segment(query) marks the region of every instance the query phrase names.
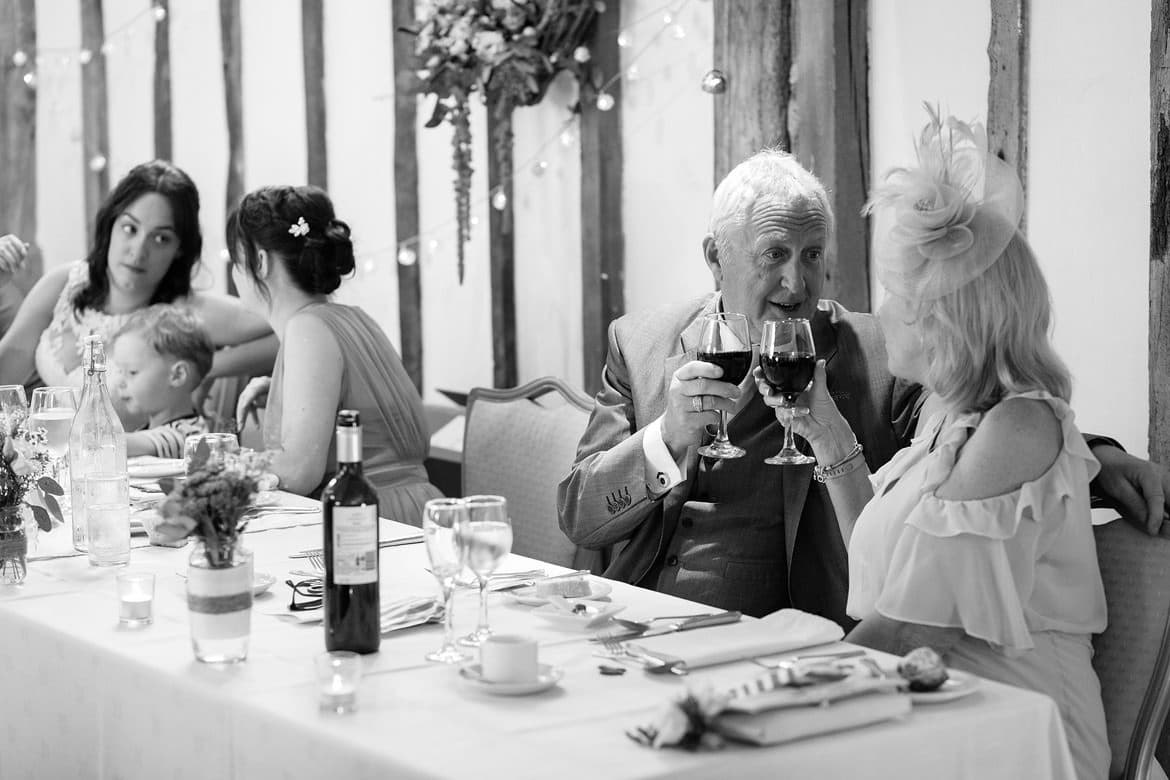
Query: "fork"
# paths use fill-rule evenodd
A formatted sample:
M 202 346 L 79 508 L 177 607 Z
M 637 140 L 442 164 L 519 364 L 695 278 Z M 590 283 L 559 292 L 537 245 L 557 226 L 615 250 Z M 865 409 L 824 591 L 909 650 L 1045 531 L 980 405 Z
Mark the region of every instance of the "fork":
M 323 553 L 313 553 L 306 556 L 307 559 L 313 569 L 319 572 L 325 572 L 325 567 Z
M 611 636 L 606 636 L 602 641 L 602 645 L 614 660 L 632 660 L 638 663 L 648 671 L 656 673 L 667 671 L 675 675 L 684 676 L 688 673 L 686 668 L 676 663 L 668 662 L 650 655 L 636 652 L 624 645 L 622 641 Z

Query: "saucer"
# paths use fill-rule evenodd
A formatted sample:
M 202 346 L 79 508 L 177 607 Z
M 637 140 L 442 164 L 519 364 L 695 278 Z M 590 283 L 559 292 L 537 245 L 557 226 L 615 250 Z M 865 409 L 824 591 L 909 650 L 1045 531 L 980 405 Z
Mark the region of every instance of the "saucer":
M 547 603 L 533 610 L 532 614 L 539 616 L 560 628 L 571 630 L 590 630 L 598 628 L 609 621 L 611 617 L 625 609 L 625 605 L 576 599 L 568 602 L 575 608 L 584 607 L 584 611 L 579 613 L 568 611 L 551 603 Z
M 538 668 L 538 675 L 535 680 L 524 682 L 494 682 L 483 679 L 480 664 L 476 663 L 462 666 L 459 671 L 460 677 L 472 686 L 490 694 L 511 696 L 531 694 L 546 690 L 556 685 L 563 676 L 563 670 L 547 664 L 540 664 Z
M 273 575 L 263 572 L 255 572 L 253 580 L 253 597 L 258 596 L 269 590 L 276 581 L 276 579 Z
M 909 691 L 909 698 L 916 704 L 930 704 L 947 702 L 972 694 L 979 686 L 980 678 L 957 670 L 948 669 L 948 679 L 938 688 L 934 690 L 921 692 Z
M 128 475 L 131 479 L 155 479 L 170 476 L 182 476 L 185 472 L 185 460 L 181 458 L 177 459 L 164 459 L 151 456 L 141 456 L 128 463 L 127 469 Z

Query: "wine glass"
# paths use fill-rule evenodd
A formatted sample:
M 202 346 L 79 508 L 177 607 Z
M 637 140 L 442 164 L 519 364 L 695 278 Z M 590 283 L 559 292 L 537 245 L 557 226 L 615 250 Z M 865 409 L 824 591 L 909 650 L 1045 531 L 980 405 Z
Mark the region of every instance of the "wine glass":
M 743 381 L 751 367 L 752 355 L 747 319 L 744 315 L 737 313 L 713 313 L 705 315 L 697 359 L 722 367 L 723 373 L 720 381 L 738 385 Z M 726 459 L 744 457 L 746 451 L 730 442 L 727 432 L 727 412 L 720 409 L 717 435 L 710 444 L 699 448 L 698 452 L 708 457 Z
M 42 428 L 45 432 L 47 448 L 55 460 L 65 459 L 68 449 L 69 435 L 73 419 L 77 409 L 73 387 L 55 386 L 39 387 L 34 390 L 29 410 L 28 426 L 31 432 Z
M 512 543 L 512 527 L 508 516 L 506 499 L 501 496 L 477 495 L 464 498 L 468 517 L 458 528 L 456 534 L 464 565 L 477 576 L 480 594 L 480 606 L 479 621 L 475 631 L 459 640 L 459 644 L 466 646 L 479 646 L 491 633 L 488 623 L 487 606 L 487 587 L 490 575 L 494 572 L 501 560 L 510 552 Z
M 463 560 L 457 537 L 459 527 L 467 521 L 468 514 L 465 502 L 460 499 L 440 498 L 427 501 L 424 508 L 422 528 L 431 570 L 440 585 L 444 606 L 444 640 L 441 647 L 425 656 L 426 660 L 448 664 L 461 662 L 469 657 L 456 648 L 453 638 L 453 598 L 456 577 L 463 571 Z
M 28 407 L 24 386 L 20 385 L 0 385 L 0 412 L 3 416 L 5 423 L 4 435 L 11 435 L 27 417 Z
M 763 462 L 775 465 L 797 465 L 815 462 L 815 458 L 803 454 L 795 448 L 791 422 L 794 417 L 808 414 L 808 409 L 797 405 L 797 399 L 809 386 L 814 376 L 816 356 L 810 323 L 807 319 L 795 318 L 786 320 L 764 321 L 760 355 L 760 366 L 765 379 L 774 391 L 782 395 L 781 413 L 784 418 L 784 445 L 780 452 Z

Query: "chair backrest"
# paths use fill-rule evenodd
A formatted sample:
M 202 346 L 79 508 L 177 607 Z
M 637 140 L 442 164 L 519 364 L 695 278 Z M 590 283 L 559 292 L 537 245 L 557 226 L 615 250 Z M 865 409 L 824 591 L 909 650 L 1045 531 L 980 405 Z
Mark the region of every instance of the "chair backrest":
M 1154 759 L 1170 703 L 1170 539 L 1150 536 L 1123 519 L 1095 527 L 1097 553 L 1108 605 L 1108 626 L 1105 632 L 1094 637 L 1094 666 L 1101 684 L 1112 757 L 1110 778 L 1145 778 Z
M 555 564 L 594 570 L 599 564 L 588 551 L 580 551 L 559 529 L 556 500 L 557 485 L 572 467 L 578 442 L 585 429 L 593 405 L 589 398 L 553 377 L 545 377 L 516 388 L 501 390 L 473 388 L 468 398 L 463 446 L 463 495 L 498 494 L 507 498 L 513 526 L 513 552 Z

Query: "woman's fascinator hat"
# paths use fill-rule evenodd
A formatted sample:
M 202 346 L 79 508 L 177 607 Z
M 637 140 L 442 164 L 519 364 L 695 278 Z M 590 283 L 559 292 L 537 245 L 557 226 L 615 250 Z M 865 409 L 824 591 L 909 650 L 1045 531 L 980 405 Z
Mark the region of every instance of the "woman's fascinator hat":
M 930 118 L 916 144 L 917 167 L 892 169 L 872 194 L 862 213 L 874 215 L 874 253 L 879 281 L 890 292 L 912 301 L 926 301 L 948 295 L 981 275 L 1001 256 L 1017 229 L 1023 209 L 1023 191 L 1013 167 L 987 152 L 986 132 L 981 124 L 968 124 L 949 116 L 942 121 L 938 110 L 925 105 Z

